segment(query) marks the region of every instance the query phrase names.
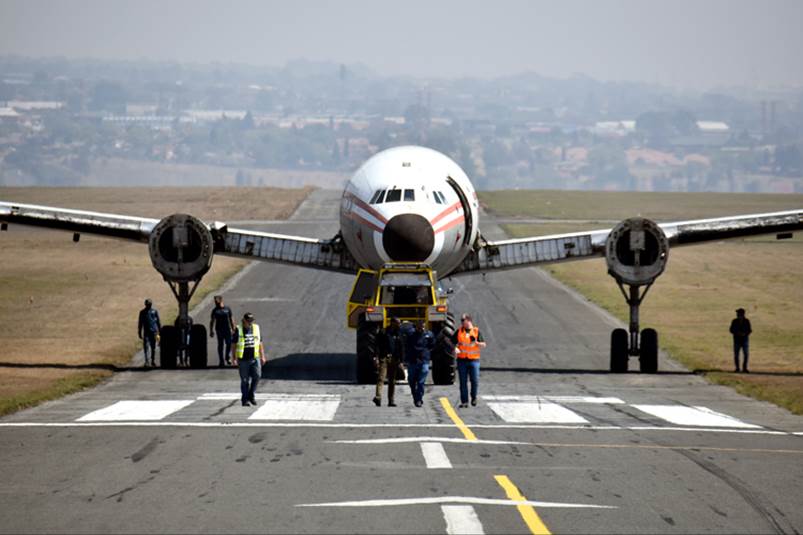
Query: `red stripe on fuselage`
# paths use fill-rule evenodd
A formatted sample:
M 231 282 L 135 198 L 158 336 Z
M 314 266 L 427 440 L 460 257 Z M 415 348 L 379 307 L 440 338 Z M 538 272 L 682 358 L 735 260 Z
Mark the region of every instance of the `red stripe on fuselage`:
M 383 217 L 381 213 L 376 210 L 367 203 L 352 193 L 348 192 L 347 196 L 353 200 L 355 204 L 370 214 L 383 224 L 387 224 L 387 219 Z
M 368 220 L 353 212 L 347 214 L 349 218 L 377 232 L 382 233 L 384 230 Z
M 430 221 L 433 226 L 441 220 L 449 215 L 453 211 L 457 211 L 460 207 L 462 203 L 458 202 L 447 208 Z
M 465 217 L 461 216 L 461 217 L 455 219 L 447 223 L 440 228 L 434 231 L 435 234 L 446 231 L 461 223 L 465 221 Z

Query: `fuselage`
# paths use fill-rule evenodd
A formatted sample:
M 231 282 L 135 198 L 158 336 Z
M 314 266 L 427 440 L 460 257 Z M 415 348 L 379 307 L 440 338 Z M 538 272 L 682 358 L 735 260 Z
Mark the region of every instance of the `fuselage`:
M 429 264 L 441 278 L 456 268 L 469 252 L 478 234 L 478 202 L 475 190 L 465 172 L 450 158 L 432 149 L 415 146 L 403 146 L 385 150 L 373 156 L 360 167 L 346 185 L 341 201 L 340 222 L 342 237 L 349 250 L 363 268 L 376 269 L 389 262 L 419 262 Z

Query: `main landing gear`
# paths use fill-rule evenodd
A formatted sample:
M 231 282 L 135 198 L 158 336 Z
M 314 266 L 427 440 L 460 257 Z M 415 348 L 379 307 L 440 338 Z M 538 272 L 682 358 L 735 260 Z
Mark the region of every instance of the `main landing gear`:
M 618 328 L 611 333 L 610 354 L 610 371 L 614 373 L 627 373 L 630 356 L 639 356 L 641 373 L 656 373 L 658 366 L 658 335 L 654 329 L 647 328 L 640 331 L 639 318 L 639 308 L 651 286 L 664 271 L 668 258 L 668 241 L 662 229 L 653 221 L 642 218 L 631 218 L 621 222 L 610 233 L 605 244 L 605 251 L 609 274 L 615 279 L 629 307 L 629 330 Z

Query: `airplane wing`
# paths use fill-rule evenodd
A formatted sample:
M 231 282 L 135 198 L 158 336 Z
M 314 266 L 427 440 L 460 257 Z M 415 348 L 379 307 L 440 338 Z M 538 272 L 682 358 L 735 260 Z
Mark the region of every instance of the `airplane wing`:
M 614 229 L 599 230 L 489 242 L 481 240 L 460 266 L 451 273 L 455 275 L 464 273 L 511 269 L 522 267 L 605 256 L 608 239 Z M 669 246 L 682 246 L 766 234 L 776 234 L 780 238 L 791 237 L 792 231 L 803 230 L 803 209 L 781 212 L 664 223 L 656 224 L 664 233 Z
M 263 260 L 341 272 L 356 273 L 358 266 L 339 236 L 325 240 L 231 228 L 222 222 L 202 223 L 211 236 L 214 253 L 253 260 Z M 48 228 L 73 232 L 75 242 L 84 233 L 146 243 L 161 220 L 95 212 L 4 202 L 0 202 L 0 228 L 5 231 L 9 223 Z

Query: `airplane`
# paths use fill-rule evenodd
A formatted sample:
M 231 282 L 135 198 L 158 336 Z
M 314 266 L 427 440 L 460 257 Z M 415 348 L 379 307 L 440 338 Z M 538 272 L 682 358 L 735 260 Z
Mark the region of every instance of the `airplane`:
M 630 308 L 629 329 L 616 329 L 611 333 L 610 372 L 627 372 L 630 357 L 639 357 L 641 372 L 657 372 L 658 336 L 654 329 L 639 329 L 639 307 L 652 284 L 665 270 L 670 248 L 771 233 L 784 240 L 803 227 L 803 209 L 779 212 L 664 223 L 640 217 L 627 218 L 611 229 L 495 241 L 486 240 L 481 233 L 479 203 L 472 182 L 456 162 L 440 152 L 421 146 L 400 146 L 379 152 L 367 160 L 346 184 L 341 198 L 339 230 L 331 239 L 317 239 L 232 228 L 223 222 L 205 222 L 188 214 L 170 214 L 161 220 L 0 201 L 0 230 L 6 230 L 11 223 L 71 231 L 76 242 L 83 233 L 148 243 L 152 264 L 169 284 L 180 306 L 175 325 L 164 327 L 161 345 L 162 367 L 175 367 L 175 356 L 187 357 L 193 367 L 206 367 L 206 334 L 203 325 L 194 325 L 189 315 L 189 300 L 217 254 L 357 275 L 348 306 L 349 326 L 357 329 L 357 382 L 371 382 L 375 374 L 372 362 L 376 331 L 388 322 L 390 314 L 421 314 L 435 330 L 440 344 L 433 357 L 433 378 L 437 384 L 448 384 L 454 381 L 454 358 L 448 335 L 455 331 L 454 319 L 448 311 L 448 294 L 437 281 L 447 277 L 601 257 L 606 258 L 608 273 L 615 279 Z M 424 287 L 427 298 L 419 308 L 401 299 L 403 286 Z M 384 299 L 395 289 L 396 301 Z

